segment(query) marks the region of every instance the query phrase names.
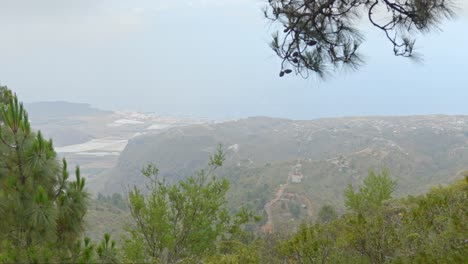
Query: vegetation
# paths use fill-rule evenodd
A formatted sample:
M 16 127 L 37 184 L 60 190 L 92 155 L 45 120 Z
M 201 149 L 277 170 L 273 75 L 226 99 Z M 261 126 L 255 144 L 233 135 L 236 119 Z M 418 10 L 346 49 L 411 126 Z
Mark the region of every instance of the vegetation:
M 345 212 L 345 192 L 349 184 L 360 185 L 370 169 L 377 170 L 385 166 L 392 174 L 392 179 L 398 181 L 394 195 L 400 197 L 425 193 L 433 186 L 448 184 L 461 177 L 460 171 L 467 170 L 468 151 L 466 147 L 466 117 L 456 118 L 452 116 L 418 116 L 410 117 L 321 119 L 312 121 L 297 121 L 273 118 L 252 118 L 218 124 L 199 125 L 169 129 L 154 135 L 147 135 L 132 139 L 120 156 L 118 164 L 103 176 L 109 179 L 102 191 L 109 194 L 126 191 L 121 187 L 137 185 L 142 190 L 148 182 L 148 177 L 139 177 L 141 168 L 150 163 L 157 164 L 160 174 L 166 176 L 168 182 L 175 183 L 201 169 L 209 161 L 207 152 L 214 152 L 217 141 L 226 146 L 226 160 L 216 174 L 229 181 L 230 187 L 227 193 L 228 206 L 232 211 L 243 206 L 264 217 L 258 226 L 262 226 L 266 220 L 264 206 L 273 199 L 278 188 L 286 183 L 292 167 L 300 162 L 304 178 L 301 183 L 291 183 L 284 188 L 284 200 L 273 205 L 275 229 L 294 230 L 304 221 L 316 221 L 321 206 L 332 205 L 339 215 Z M 455 120 L 461 120 L 462 124 L 458 124 Z
M 359 48 L 364 38 L 356 26 L 360 22 L 359 18 L 364 15 L 374 27 L 382 31 L 393 47 L 393 51 L 396 56 L 415 58 L 414 48 L 415 40 L 412 36 L 416 33 L 424 33 L 438 28 L 444 18 L 448 18 L 454 16 L 454 7 L 451 0 L 396 0 L 392 1 L 382 0 L 351 0 L 347 1 L 335 0 L 319 0 L 315 1 L 303 0 L 268 0 L 269 5 L 264 11 L 266 18 L 283 26 L 282 33 L 276 33 L 270 46 L 282 60 L 280 76 L 291 73 L 293 68 L 296 72 L 306 77 L 312 72 L 323 78 L 327 70 L 345 67 L 357 68 L 364 62 L 359 52 Z
M 125 225 L 130 221 L 131 217 L 127 207 L 123 210 L 110 203 L 101 201 L 97 199 L 90 199 L 90 201 L 87 212 L 85 216 L 85 226 L 84 235 L 94 241 L 98 241 L 102 239 L 105 234 L 110 234 L 115 240 L 119 246 L 125 233 Z M 127 206 L 127 201 L 125 199 L 125 206 Z
M 51 261 L 53 254 L 49 251 L 51 243 L 57 251 L 62 252 L 60 261 L 67 261 L 67 257 L 72 257 L 74 245 L 78 240 L 83 228 L 83 217 L 86 211 L 87 201 L 87 194 L 84 190 L 85 181 L 80 176 L 79 168 L 76 168 L 76 181 L 68 181 L 67 163 L 64 159 L 62 166 L 58 163 L 51 141 L 45 140 L 40 132 L 34 134 L 30 128 L 27 114 L 22 105 L 15 96 L 10 93 L 2 93 L 8 97 L 1 100 L 8 100 L 7 104 L 1 105 L 1 114 L 3 122 L 0 132 L 1 148 L 2 155 L 0 181 L 0 212 L 2 212 L 2 220 L 0 236 L 2 243 L 2 252 L 0 259 L 5 261 L 18 262 L 33 261 L 44 262 Z
M 231 216 L 227 208 L 226 193 L 230 187 L 227 180 L 218 178 L 211 172 L 222 164 L 225 156 L 220 148 L 216 155 L 211 158 L 209 169 L 200 171 L 194 176 L 175 184 L 167 184 L 164 180 L 158 180 L 158 171 L 155 166 L 149 165 L 142 173 L 148 177 L 154 177 L 150 186 L 150 194 L 146 197 L 137 187 L 129 194 L 131 214 L 134 222 L 129 229 L 129 235 L 124 243 L 124 252 L 127 261 L 136 263 L 161 261 L 165 263 L 192 263 L 198 260 L 211 255 L 218 250 L 222 243 L 227 243 L 241 235 L 241 227 L 253 218 L 253 214 L 242 208 L 236 215 Z
M 103 204 L 108 204 L 113 206 L 119 209 L 124 210 L 128 210 L 127 205 L 122 194 L 118 193 L 115 193 L 110 196 L 108 195 L 104 195 L 100 193 L 98 193 L 97 200 L 98 203 Z
M 85 218 L 91 203 L 78 167 L 75 172 L 75 180 L 70 180 L 66 161 L 58 162 L 51 140 L 45 140 L 40 133 L 31 131 L 26 111 L 13 93 L 2 87 L 0 145 L 0 180 L 0 263 L 318 263 L 465 263 L 468 255 L 468 172 L 461 173 L 465 178 L 445 187 L 437 187 L 422 195 L 393 198 L 394 193 L 398 185 L 387 170 L 369 173 L 359 184 L 349 185 L 344 192 L 344 211 L 335 209 L 334 205 L 324 204 L 318 212 L 317 219 L 305 222 L 295 231 L 262 234 L 252 224 L 258 218 L 250 211 L 241 206 L 235 214 L 228 206 L 229 180 L 215 176 L 214 171 L 223 164 L 226 154 L 221 147 L 212 157 L 207 168 L 200 170 L 193 176 L 177 182 L 168 182 L 159 176 L 159 170 L 153 165 L 147 166 L 141 173 L 149 179 L 148 189 L 144 189 L 134 186 L 126 203 L 121 195 L 106 196 L 100 195 L 95 202 L 97 207 L 106 205 L 122 213 L 128 210 L 130 215 L 122 242 L 115 242 L 107 232 L 101 241 L 96 243 L 84 236 Z M 280 206 L 297 218 L 307 207 L 299 195 Z M 266 168 L 275 168 L 270 164 Z
M 350 190 L 347 194 L 346 204 L 350 210 L 339 218 L 328 222 L 303 225 L 297 233 L 289 240 L 281 244 L 281 251 L 285 259 L 297 261 L 294 263 L 445 263 L 466 263 L 468 252 L 468 244 L 466 238 L 468 234 L 467 216 L 468 200 L 468 178 L 461 180 L 450 186 L 436 188 L 424 195 L 395 200 L 388 199 L 394 184 L 388 179 L 387 172 L 380 174 L 371 173 L 357 193 Z M 372 205 L 365 210 L 360 206 L 364 204 Z
M 113 173 L 121 179 L 130 176 L 144 164 L 157 160 L 159 168 L 151 164 L 140 171 L 147 179 L 137 183 L 129 193 L 123 195 L 112 189 L 111 196 L 99 194 L 94 201 L 86 190 L 86 182 L 77 166 L 71 180 L 67 161 L 58 159 L 53 142 L 31 128 L 28 114 L 14 93 L 4 86 L 0 86 L 0 263 L 285 263 L 468 263 L 468 172 L 464 172 L 468 153 L 465 147 L 468 134 L 462 125 L 446 129 L 444 120 L 428 133 L 419 121 L 403 125 L 385 121 L 377 122 L 350 121 L 340 125 L 327 123 L 312 124 L 301 121 L 262 119 L 198 126 L 161 131 L 155 139 L 150 135 L 134 139 L 122 156 L 123 160 Z M 356 69 L 364 62 L 358 51 L 364 38 L 356 26 L 361 15 L 365 13 L 371 25 L 382 31 L 392 46 L 394 55 L 416 59 L 414 33 L 429 32 L 438 27 L 443 19 L 452 17 L 454 8 L 449 0 L 269 0 L 264 16 L 284 28 L 273 36 L 271 47 L 282 61 L 280 77 L 294 72 L 305 77 L 312 73 L 324 78 L 328 72 L 346 67 Z M 212 152 L 212 145 L 226 140 L 227 150 L 220 147 L 210 159 L 207 168 L 200 169 L 206 161 L 203 152 Z M 380 167 L 387 164 L 396 177 L 390 177 L 390 170 L 370 171 L 366 178 L 363 169 Z M 77 113 L 73 108 L 55 114 L 59 117 L 73 116 Z M 98 110 L 81 105 L 78 112 L 102 113 Z M 166 178 L 159 176 L 161 168 L 174 174 Z M 235 130 L 235 122 L 243 122 L 241 132 Z M 231 158 L 227 166 L 217 171 L 225 162 L 227 155 Z M 427 188 L 441 183 L 451 183 L 445 187 Z M 62 142 L 74 142 L 73 133 Z M 255 213 L 267 214 L 268 219 L 260 219 Z M 35 104 L 37 111 L 44 111 L 42 104 Z M 119 234 L 118 240 L 113 240 L 110 233 Z M 218 177 L 214 171 L 224 173 L 227 177 Z M 417 192 L 417 196 L 407 195 L 409 190 Z M 79 137 L 88 138 L 85 133 L 76 133 Z M 114 188 L 117 182 L 105 187 Z
M 61 165 L 56 157 L 51 140 L 45 140 L 40 131 L 36 133 L 31 131 L 27 113 L 18 99 L 7 87 L 1 87 L 0 114 L 2 122 L 0 126 L 0 152 L 2 156 L 0 160 L 0 262 L 7 263 L 74 263 L 78 260 L 88 262 L 94 257 L 94 247 L 87 238 L 81 245 L 85 216 L 88 204 L 88 194 L 85 190 L 85 179 L 80 176 L 80 169 L 76 168 L 74 181 L 70 180 L 65 159 Z
M 362 215 L 373 211 L 380 207 L 384 201 L 389 200 L 394 191 L 396 186 L 396 182 L 390 179 L 388 170 L 383 170 L 380 174 L 376 174 L 372 171 L 370 172 L 368 177 L 364 180 L 364 185 L 358 189 L 360 190 L 356 192 L 350 184 L 348 188 L 345 193 L 346 199 L 345 205 L 349 209 L 354 212 Z

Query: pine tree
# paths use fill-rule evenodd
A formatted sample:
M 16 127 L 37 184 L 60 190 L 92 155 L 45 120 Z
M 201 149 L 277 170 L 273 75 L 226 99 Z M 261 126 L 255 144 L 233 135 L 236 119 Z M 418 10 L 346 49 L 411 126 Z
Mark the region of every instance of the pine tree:
M 284 27 L 280 32 L 274 34 L 271 46 L 275 53 L 282 59 L 280 77 L 295 71 L 307 78 L 311 72 L 321 77 L 325 76 L 327 72 L 344 67 L 358 68 L 364 62 L 359 52 L 364 38 L 363 34 L 358 30 L 357 25 L 361 22 L 360 18 L 364 16 L 372 26 L 381 31 L 390 43 L 396 56 L 416 58 L 414 50 L 416 34 L 428 32 L 438 28 L 444 18 L 453 17 L 455 8 L 452 0 L 345 0 L 268 0 L 268 6 L 264 12 L 266 18 Z
M 66 160 L 60 165 L 53 147 L 52 140 L 45 140 L 40 131 L 36 133 L 31 130 L 27 112 L 16 96 L 7 89 L 2 87 L 0 105 L 0 115 L 2 122 L 0 126 L 0 182 L 0 261 L 9 262 L 62 262 L 71 261 L 72 252 L 76 244 L 81 238 L 84 222 L 83 218 L 86 212 L 88 195 L 84 189 L 85 183 L 77 167 L 75 181 L 69 181 Z

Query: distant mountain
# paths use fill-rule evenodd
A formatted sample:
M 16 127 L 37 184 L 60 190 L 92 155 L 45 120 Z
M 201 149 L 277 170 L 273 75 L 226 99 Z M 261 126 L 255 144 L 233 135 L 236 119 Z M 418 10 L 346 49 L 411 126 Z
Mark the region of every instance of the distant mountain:
M 344 188 L 349 184 L 358 184 L 367 174 L 369 169 L 388 168 L 394 178 L 398 180 L 398 194 L 413 194 L 420 193 L 435 185 L 448 183 L 460 176 L 458 172 L 468 169 L 468 116 L 440 116 L 379 117 L 365 117 L 322 119 L 309 121 L 299 121 L 261 117 L 250 118 L 222 123 L 195 125 L 164 130 L 154 134 L 141 136 L 131 139 L 119 158 L 117 166 L 101 175 L 103 181 L 98 190 L 109 193 L 119 192 L 134 184 L 143 186 L 144 179 L 139 172 L 144 165 L 151 162 L 158 166 L 162 175 L 174 180 L 185 177 L 206 164 L 210 155 L 219 143 L 225 146 L 227 153 L 226 165 L 217 173 L 231 180 L 230 202 L 232 206 L 246 205 L 261 212 L 268 201 L 272 200 L 280 186 L 288 183 L 288 178 L 296 165 L 300 165 L 300 172 L 304 177 L 301 183 L 289 183 L 276 207 L 276 215 L 284 216 L 275 222 L 281 222 L 285 225 L 294 220 L 314 217 L 318 207 L 326 203 L 331 203 L 342 209 Z M 290 210 L 297 212 L 293 217 Z
M 54 102 L 36 102 L 25 104 L 25 106 L 32 120 L 39 119 L 39 120 L 56 118 L 60 118 L 78 116 L 103 115 L 113 113 L 110 111 L 106 111 L 91 107 L 89 104 L 79 103 L 74 103 L 62 101 L 56 101 Z
M 81 103 L 75 103 L 60 101 L 55 102 L 37 102 L 25 104 L 25 107 L 28 112 L 31 122 L 35 129 L 41 130 L 45 135 L 45 136 L 53 139 L 56 146 L 62 146 L 76 144 L 86 142 L 93 139 L 92 131 L 84 127 L 88 124 L 87 119 L 100 117 L 112 114 L 112 111 L 106 111 L 91 107 L 90 105 Z
M 128 140 L 139 135 L 155 133 L 168 128 L 203 123 L 207 120 L 180 117 L 162 116 L 155 113 L 147 113 L 123 111 L 106 111 L 94 108 L 87 104 L 64 102 L 38 102 L 24 105 L 30 116 L 31 123 L 35 130 L 40 130 L 46 138 L 52 138 L 59 157 L 68 159 L 69 167 L 79 165 L 83 176 L 87 178 L 91 192 L 99 184 L 94 184 L 95 180 L 102 180 L 97 175 L 115 166 L 119 155 L 126 145 Z

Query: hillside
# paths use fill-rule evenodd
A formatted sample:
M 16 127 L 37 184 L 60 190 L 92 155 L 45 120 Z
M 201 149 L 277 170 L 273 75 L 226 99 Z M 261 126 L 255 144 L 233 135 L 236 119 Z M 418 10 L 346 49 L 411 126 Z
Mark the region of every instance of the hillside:
M 84 176 L 88 179 L 90 191 L 94 191 L 94 187 L 100 184 L 96 175 L 114 167 L 121 152 L 125 147 L 129 139 L 144 134 L 157 133 L 158 130 L 173 127 L 202 123 L 202 120 L 195 120 L 190 118 L 162 116 L 152 113 L 113 111 L 102 110 L 94 108 L 87 104 L 64 102 L 37 102 L 26 105 L 32 125 L 37 130 L 41 130 L 47 138 L 52 138 L 58 155 L 67 159 L 71 168 L 79 165 Z
M 459 172 L 468 168 L 468 116 L 413 116 L 409 117 L 389 117 L 341 118 L 304 121 L 257 117 L 222 123 L 195 125 L 162 130 L 155 134 L 139 136 L 131 139 L 119 158 L 116 167 L 99 176 L 106 180 L 98 190 L 107 193 L 121 192 L 134 184 L 142 186 L 145 178 L 138 174 L 143 165 L 153 162 L 158 166 L 162 175 L 173 181 L 185 177 L 206 164 L 209 156 L 220 142 L 227 150 L 226 165 L 217 173 L 231 180 L 230 202 L 233 209 L 243 204 L 263 214 L 268 203 L 277 223 L 296 226 L 297 220 L 313 218 L 321 205 L 330 204 L 342 209 L 343 190 L 349 183 L 357 184 L 366 176 L 369 169 L 388 168 L 394 178 L 398 180 L 398 194 L 416 194 L 427 190 L 434 185 L 449 183 L 459 176 Z M 294 170 L 304 178 L 300 183 L 292 183 L 289 179 Z M 280 190 L 280 197 L 271 203 Z M 297 164 L 301 168 L 293 169 Z

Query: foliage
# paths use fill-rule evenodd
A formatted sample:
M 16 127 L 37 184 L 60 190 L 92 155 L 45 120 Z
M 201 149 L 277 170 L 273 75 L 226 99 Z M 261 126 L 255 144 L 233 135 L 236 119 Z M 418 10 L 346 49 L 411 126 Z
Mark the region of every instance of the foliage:
M 118 263 L 119 261 L 117 255 L 117 253 L 115 241 L 111 240 L 110 241 L 110 236 L 107 232 L 104 236 L 104 238 L 97 248 L 97 252 L 99 259 L 98 263 L 104 263 L 102 264 L 109 263 Z
M 84 226 L 84 218 L 88 205 L 88 194 L 85 190 L 85 179 L 81 177 L 79 167 L 75 171 L 75 180 L 70 180 L 66 161 L 59 162 L 54 151 L 52 141 L 44 139 L 40 131 L 36 133 L 31 130 L 27 112 L 14 94 L 5 87 L 0 87 L 0 156 L 0 215 L 0 263 L 89 263 L 94 261 L 103 260 L 107 263 L 110 256 L 108 244 L 103 244 L 98 247 L 96 252 L 93 244 L 87 238 L 81 243 Z M 101 252 L 107 253 L 97 256 Z M 108 235 L 105 241 L 109 242 Z
M 11 89 L 10 91 L 7 86 L 1 86 L 0 84 L 0 108 L 5 108 L 8 104 L 12 95 Z M 0 114 L 0 121 L 3 122 L 3 118 Z
M 423 32 L 427 32 L 439 26 L 443 18 L 452 17 L 454 8 L 451 0 L 397 0 L 393 1 L 381 0 L 351 0 L 347 1 L 337 0 L 319 0 L 315 1 L 303 0 L 268 0 L 268 6 L 264 12 L 266 18 L 283 26 L 283 32 L 274 34 L 271 47 L 282 60 L 280 76 L 293 72 L 289 66 L 305 77 L 312 72 L 323 78 L 329 68 L 340 68 L 345 66 L 356 68 L 363 63 L 362 57 L 358 52 L 364 37 L 356 26 L 359 22 L 359 18 L 364 14 L 372 25 L 382 31 L 393 47 L 395 56 L 414 57 L 414 48 L 415 40 L 409 36 Z
M 115 193 L 111 195 L 104 195 L 100 193 L 98 193 L 97 200 L 97 202 L 105 204 L 109 204 L 124 211 L 128 209 L 127 205 L 124 198 L 123 198 L 122 194 L 118 193 Z
M 320 209 L 318 215 L 318 222 L 323 223 L 329 223 L 337 218 L 338 218 L 338 214 L 333 206 L 326 204 L 328 205 L 323 205 Z
M 89 238 L 83 238 L 84 218 L 88 208 L 88 195 L 79 168 L 75 169 L 75 180 L 70 180 L 66 161 L 58 162 L 51 140 L 45 140 L 40 132 L 33 132 L 30 126 L 27 113 L 15 95 L 5 88 L 0 86 L 0 156 L 0 263 L 242 263 L 466 263 L 468 254 L 467 236 L 468 232 L 468 172 L 460 172 L 465 178 L 446 187 L 434 188 L 424 195 L 393 199 L 396 183 L 385 169 L 377 173 L 371 171 L 357 189 L 350 184 L 344 195 L 347 211 L 340 217 L 333 206 L 325 205 L 320 208 L 316 223 L 304 223 L 292 234 L 262 234 L 251 232 L 247 223 L 256 218 L 249 210 L 242 208 L 234 215 L 227 207 L 228 180 L 214 176 L 214 170 L 224 164 L 225 153 L 221 145 L 209 162 L 208 168 L 200 170 L 193 176 L 176 183 L 169 183 L 158 177 L 159 171 L 155 165 L 148 165 L 141 173 L 151 180 L 146 193 L 136 187 L 129 193 L 129 209 L 133 222 L 127 227 L 127 235 L 120 249 L 107 232 L 101 241 L 95 245 Z M 124 204 L 122 195 L 116 194 L 110 196 L 98 195 L 98 202 L 120 207 Z M 290 201 L 286 206 L 295 216 L 302 213 L 300 203 Z M 278 170 L 275 164 L 270 164 L 264 168 L 270 173 Z M 271 188 L 266 185 L 262 192 L 268 193 Z M 290 185 L 289 192 L 300 185 Z
M 373 171 L 369 171 L 369 176 L 365 179 L 363 185 L 360 187 L 358 192 L 355 192 L 352 186 L 353 185 L 349 185 L 345 193 L 346 200 L 345 204 L 348 208 L 356 213 L 362 214 L 367 212 L 371 212 L 382 205 L 385 200 L 389 200 L 396 187 L 396 182 L 390 179 L 388 170 L 384 169 L 378 175 Z
M 303 225 L 293 237 L 283 243 L 279 248 L 283 255 L 283 259 L 297 263 L 447 263 L 466 263 L 468 254 L 468 245 L 465 240 L 468 233 L 467 219 L 468 198 L 468 178 L 457 182 L 451 186 L 435 188 L 425 195 L 396 200 L 386 200 L 392 194 L 386 191 L 393 189 L 393 184 L 386 173 L 380 174 L 371 173 L 357 193 L 348 196 L 347 203 L 352 205 L 347 213 L 333 221 L 307 225 Z M 356 206 L 349 199 L 353 200 L 359 195 L 366 204 L 371 205 L 372 209 L 363 211 L 361 206 Z M 386 195 L 366 195 L 370 193 Z
M 67 163 L 64 159 L 61 167 L 57 160 L 51 140 L 45 140 L 40 131 L 36 133 L 31 131 L 27 113 L 15 95 L 3 90 L 2 95 L 7 95 L 8 103 L 0 109 L 3 122 L 0 126 L 0 148 L 2 156 L 0 163 L 0 211 L 2 222 L 0 226 L 0 239 L 3 245 L 0 249 L 2 261 L 30 262 L 58 260 L 54 252 L 60 252 L 62 257 L 69 256 L 72 248 L 79 238 L 83 228 L 83 218 L 86 211 L 88 194 L 84 190 L 85 180 L 81 177 L 78 167 L 75 174 L 75 181 L 68 181 Z M 51 245 L 55 250 L 51 252 Z
M 291 213 L 293 217 L 298 218 L 301 212 L 301 208 L 299 204 L 295 202 L 291 202 L 291 200 L 288 205 L 290 213 Z
M 329 226 L 316 224 L 309 226 L 305 225 L 301 226 L 298 232 L 289 240 L 283 243 L 279 250 L 285 255 L 285 259 L 295 259 L 300 261 L 300 263 L 325 263 L 330 262 L 330 255 L 334 249 L 334 244 L 337 234 L 329 230 Z
M 169 184 L 163 179 L 158 178 L 158 171 L 154 165 L 150 165 L 141 172 L 147 177 L 153 178 L 149 188 L 150 194 L 146 197 L 141 190 L 135 187 L 129 194 L 130 210 L 134 223 L 128 230 L 129 234 L 124 243 L 124 252 L 127 261 L 136 263 L 143 262 L 159 262 L 168 263 L 189 262 L 215 254 L 221 247 L 221 242 L 230 241 L 242 234 L 241 226 L 251 220 L 253 216 L 249 211 L 242 209 L 235 215 L 231 215 L 226 207 L 227 202 L 225 196 L 229 188 L 228 180 L 217 178 L 212 172 L 216 167 L 221 166 L 224 158 L 224 153 L 220 150 L 212 157 L 209 168 L 204 170 L 200 170 L 196 175 L 175 184 Z
M 173 183 L 190 175 L 205 166 L 209 161 L 206 151 L 215 152 L 216 142 L 222 142 L 226 146 L 237 146 L 239 150 L 227 147 L 226 160 L 221 168 L 217 169 L 217 175 L 226 178 L 231 186 L 227 193 L 228 207 L 234 209 L 244 206 L 260 215 L 264 213 L 264 206 L 273 198 L 280 185 L 286 183 L 289 172 L 299 157 L 302 165 L 303 181 L 299 184 L 291 184 L 285 189 L 285 193 L 295 195 L 294 200 L 301 204 L 307 204 L 308 210 L 301 209 L 300 218 L 291 223 L 288 208 L 275 212 L 275 228 L 294 229 L 303 221 L 310 221 L 316 218 L 321 206 L 327 204 L 333 205 L 340 214 L 344 211 L 344 192 L 350 183 L 357 186 L 367 174 L 370 168 L 375 169 L 385 166 L 396 176 L 399 184 L 394 196 L 401 197 L 410 194 L 420 194 L 426 192 L 433 186 L 450 183 L 459 171 L 466 169 L 468 157 L 465 132 L 468 128 L 465 117 L 441 116 L 398 117 L 349 118 L 308 121 L 296 121 L 272 118 L 252 118 L 212 125 L 183 127 L 162 131 L 156 135 L 145 135 L 131 140 L 121 155 L 119 163 L 106 173 L 106 193 L 123 192 L 125 186 L 136 184 L 139 188 L 144 188 L 147 177 L 139 177 L 141 168 L 148 163 L 157 163 L 160 174 L 166 176 L 169 183 Z M 444 128 L 442 133 L 433 127 Z

